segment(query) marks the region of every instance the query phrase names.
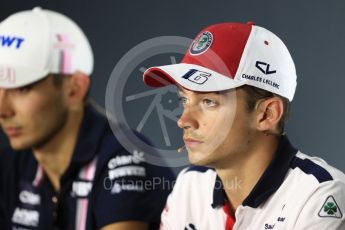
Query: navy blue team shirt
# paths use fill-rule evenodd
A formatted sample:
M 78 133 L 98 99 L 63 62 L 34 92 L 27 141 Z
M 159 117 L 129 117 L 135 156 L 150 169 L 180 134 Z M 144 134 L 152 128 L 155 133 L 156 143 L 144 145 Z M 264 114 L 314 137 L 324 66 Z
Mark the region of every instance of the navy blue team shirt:
M 161 212 L 164 207 L 167 195 L 172 191 L 167 181 L 173 182 L 174 177 L 172 171 L 167 168 L 155 166 L 145 162 L 145 156 L 139 151 L 132 153 L 127 152 L 120 144 L 114 136 L 105 116 L 89 105 L 85 105 L 85 111 L 76 146 L 69 166 L 60 181 L 60 191 L 56 192 L 52 185 L 30 150 L 24 151 L 18 151 L 8 150 L 0 154 L 0 229 L 15 229 L 19 230 L 28 229 L 62 229 L 66 230 L 77 229 L 99 229 L 114 222 L 132 220 L 150 222 L 150 229 L 157 229 L 159 225 Z M 150 182 L 158 179 L 166 182 L 154 185 Z

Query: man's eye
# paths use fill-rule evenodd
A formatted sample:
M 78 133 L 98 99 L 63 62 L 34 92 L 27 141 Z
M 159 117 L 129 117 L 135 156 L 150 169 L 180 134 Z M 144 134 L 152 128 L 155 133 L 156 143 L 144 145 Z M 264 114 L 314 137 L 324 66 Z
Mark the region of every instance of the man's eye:
M 20 93 L 26 93 L 30 91 L 31 87 L 29 86 L 26 86 L 19 88 L 16 90 Z
M 203 99 L 203 104 L 207 106 L 208 107 L 215 107 L 217 105 L 216 101 L 209 99 Z
M 184 105 L 187 103 L 187 98 L 183 97 L 179 97 L 179 100 L 183 106 Z

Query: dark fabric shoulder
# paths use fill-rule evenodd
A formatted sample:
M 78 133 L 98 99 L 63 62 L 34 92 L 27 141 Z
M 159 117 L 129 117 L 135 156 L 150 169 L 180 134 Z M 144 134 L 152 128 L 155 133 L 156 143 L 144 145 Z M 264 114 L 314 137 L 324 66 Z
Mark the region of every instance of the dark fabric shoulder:
M 93 213 L 96 228 L 100 228 L 106 225 L 119 221 L 136 220 L 150 223 L 150 229 L 154 227 L 157 229 L 160 221 L 160 215 L 164 207 L 168 194 L 171 192 L 175 176 L 170 168 L 157 166 L 147 163 L 145 157 L 145 153 L 138 150 L 130 152 L 125 149 L 114 136 L 112 132 L 106 132 L 98 152 L 98 159 L 95 182 L 94 186 Z

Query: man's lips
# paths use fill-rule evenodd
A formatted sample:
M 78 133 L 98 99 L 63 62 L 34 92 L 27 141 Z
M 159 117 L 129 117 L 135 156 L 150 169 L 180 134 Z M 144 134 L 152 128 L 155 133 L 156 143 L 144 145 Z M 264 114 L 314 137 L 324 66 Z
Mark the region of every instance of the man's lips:
M 203 143 L 202 141 L 190 138 L 183 138 L 184 141 L 186 146 L 193 146 Z
M 14 137 L 19 135 L 21 130 L 21 128 L 17 127 L 8 127 L 4 128 L 4 130 L 7 136 L 10 137 Z

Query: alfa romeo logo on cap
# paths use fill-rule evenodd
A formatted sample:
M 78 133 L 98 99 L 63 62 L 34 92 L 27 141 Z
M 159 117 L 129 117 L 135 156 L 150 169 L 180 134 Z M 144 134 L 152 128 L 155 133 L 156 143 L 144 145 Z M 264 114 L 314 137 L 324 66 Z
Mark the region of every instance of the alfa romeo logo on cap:
M 211 32 L 207 31 L 199 35 L 193 42 L 190 49 L 190 54 L 193 55 L 199 55 L 207 51 L 211 45 L 213 40 L 213 37 Z

